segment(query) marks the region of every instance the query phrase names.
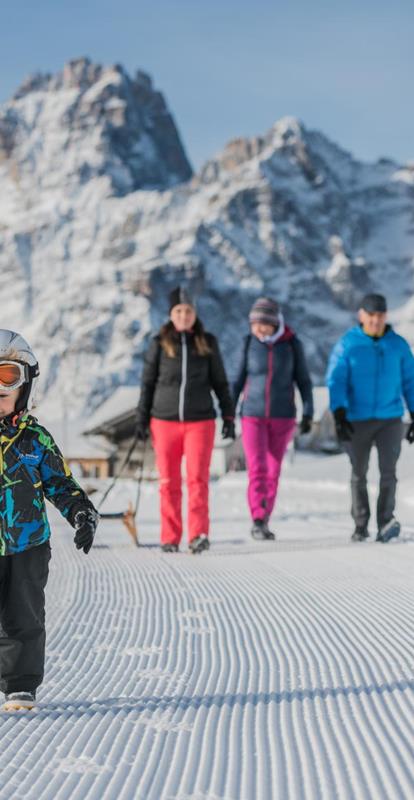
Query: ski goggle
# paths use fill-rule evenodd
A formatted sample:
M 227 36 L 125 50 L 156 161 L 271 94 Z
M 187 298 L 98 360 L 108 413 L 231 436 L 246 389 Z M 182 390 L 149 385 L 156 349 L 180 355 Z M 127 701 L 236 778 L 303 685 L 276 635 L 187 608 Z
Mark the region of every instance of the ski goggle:
M 0 361 L 0 390 L 4 393 L 9 393 L 20 387 L 29 380 L 29 370 L 28 365 L 13 361 Z

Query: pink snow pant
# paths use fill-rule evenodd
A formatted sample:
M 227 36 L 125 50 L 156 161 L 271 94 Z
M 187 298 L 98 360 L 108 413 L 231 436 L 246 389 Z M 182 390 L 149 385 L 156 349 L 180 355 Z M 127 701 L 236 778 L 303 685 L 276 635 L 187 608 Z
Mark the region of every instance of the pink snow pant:
M 186 469 L 188 496 L 188 537 L 189 541 L 203 533 L 209 535 L 208 491 L 209 471 L 215 433 L 215 420 L 207 420 L 191 422 L 168 421 L 152 418 L 150 427 L 159 476 L 161 515 L 161 542 L 179 544 L 182 536 L 182 488 L 181 467 L 183 455 L 186 459 Z
M 242 436 L 248 471 L 248 502 L 252 519 L 268 519 L 272 513 L 276 497 L 283 457 L 295 430 L 295 419 L 289 418 L 276 418 L 242 417 Z

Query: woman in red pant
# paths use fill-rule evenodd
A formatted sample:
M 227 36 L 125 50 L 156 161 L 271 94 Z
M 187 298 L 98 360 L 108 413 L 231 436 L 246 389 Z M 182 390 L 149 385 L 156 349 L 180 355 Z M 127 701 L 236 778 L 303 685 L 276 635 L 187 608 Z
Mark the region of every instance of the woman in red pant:
M 234 407 L 218 345 L 214 336 L 206 332 L 196 314 L 193 302 L 185 289 L 178 287 L 170 293 L 170 319 L 152 340 L 145 357 L 138 411 L 137 433 L 143 441 L 150 430 L 159 473 L 161 510 L 161 547 L 164 552 L 178 552 L 182 534 L 182 497 L 181 464 L 185 455 L 188 496 L 188 534 L 190 550 L 195 554 L 209 548 L 208 479 L 215 432 L 215 413 L 211 392 L 216 393 L 223 418 L 222 438 L 234 437 Z

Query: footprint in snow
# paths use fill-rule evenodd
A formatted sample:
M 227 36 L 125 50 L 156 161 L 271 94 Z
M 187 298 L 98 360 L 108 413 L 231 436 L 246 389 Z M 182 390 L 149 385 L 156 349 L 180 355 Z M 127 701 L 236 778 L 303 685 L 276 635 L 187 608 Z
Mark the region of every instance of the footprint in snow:
M 54 769 L 55 772 L 78 773 L 86 774 L 84 773 L 100 774 L 106 771 L 113 771 L 110 767 L 103 765 L 97 764 L 93 759 L 82 756 L 80 757 L 73 757 L 69 756 L 59 760 L 57 765 Z

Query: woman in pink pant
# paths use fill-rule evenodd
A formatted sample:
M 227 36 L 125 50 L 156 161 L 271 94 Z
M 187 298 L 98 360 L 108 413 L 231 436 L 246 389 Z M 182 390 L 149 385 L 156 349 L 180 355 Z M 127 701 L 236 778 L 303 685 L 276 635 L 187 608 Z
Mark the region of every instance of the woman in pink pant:
M 296 412 L 294 400 L 294 389 L 297 384 L 303 403 L 303 417 L 299 427 L 302 434 L 310 431 L 313 412 L 312 383 L 309 375 L 301 342 L 284 322 L 283 317 L 276 302 L 268 298 L 259 298 L 254 304 L 249 315 L 251 332 L 244 340 L 238 372 L 233 387 L 235 406 L 241 394 L 243 395 L 241 410 L 242 422 L 242 434 L 248 470 L 248 501 L 252 519 L 251 535 L 257 539 L 274 539 L 275 535 L 270 531 L 268 523 L 274 507 L 283 458 L 290 440 L 294 434 Z
M 160 479 L 161 524 L 161 546 L 164 552 L 178 552 L 182 534 L 182 489 L 181 470 L 183 457 L 185 457 L 188 495 L 188 534 L 190 551 L 198 554 L 209 547 L 208 481 L 210 463 L 215 433 L 215 413 L 211 393 L 216 393 L 223 419 L 222 432 L 223 438 L 234 437 L 234 407 L 217 342 L 213 335 L 204 331 L 201 321 L 197 318 L 194 304 L 185 289 L 179 287 L 170 293 L 170 319 L 152 340 L 145 357 L 138 411 L 138 437 L 144 441 L 150 428 Z

